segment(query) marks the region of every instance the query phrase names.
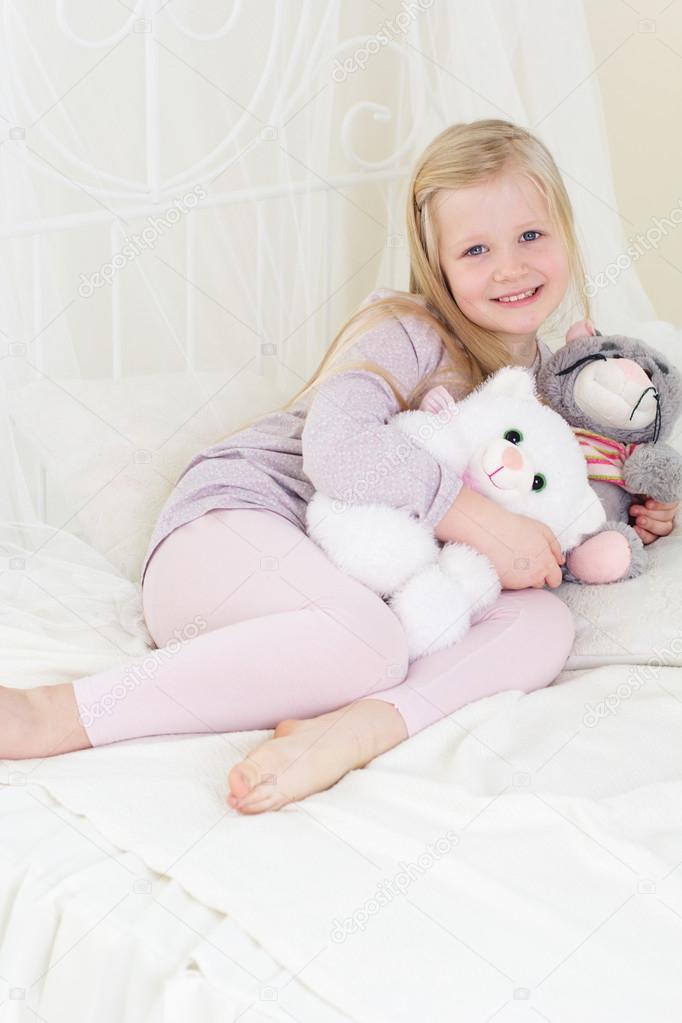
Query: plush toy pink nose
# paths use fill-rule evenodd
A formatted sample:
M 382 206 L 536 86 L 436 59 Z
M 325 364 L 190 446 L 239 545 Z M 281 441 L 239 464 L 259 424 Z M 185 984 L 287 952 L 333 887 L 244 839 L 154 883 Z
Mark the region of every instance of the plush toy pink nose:
M 617 360 L 618 366 L 626 379 L 638 383 L 642 386 L 649 386 L 651 383 L 650 379 L 639 365 L 632 360 L 627 359 Z
M 512 445 L 504 449 L 502 457 L 503 466 L 516 470 L 521 468 L 523 464 L 523 460 L 519 451 Z

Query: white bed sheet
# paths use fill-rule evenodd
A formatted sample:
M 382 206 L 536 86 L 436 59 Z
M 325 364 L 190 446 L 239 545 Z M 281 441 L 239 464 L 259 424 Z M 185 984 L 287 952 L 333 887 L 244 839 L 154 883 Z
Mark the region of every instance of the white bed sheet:
M 290 1023 L 292 1018 L 308 1023 L 343 1023 L 348 1018 L 326 1006 L 229 918 L 189 895 L 176 880 L 149 869 L 135 853 L 118 848 L 86 819 L 57 802 L 40 785 L 16 784 L 3 789 L 0 798 L 1 845 L 0 854 L 0 1018 L 6 1023 L 45 1020 L 54 1023 L 95 1020 L 99 1023 L 184 1023 L 194 1018 L 245 1023 Z
M 621 665 L 564 673 L 553 687 L 528 695 L 511 691 L 474 703 L 343 779 L 336 787 L 273 814 L 245 818 L 224 807 L 224 776 L 237 755 L 231 742 L 220 736 L 164 737 L 112 745 L 42 761 L 25 761 L 4 777 L 10 786 L 42 787 L 120 848 L 134 851 L 149 868 L 173 879 L 200 903 L 225 913 L 323 1003 L 362 1023 L 450 1018 L 516 1020 L 531 1007 L 552 1021 L 678 1020 L 682 988 L 678 952 L 682 919 L 682 833 L 678 813 L 682 802 L 682 668 L 647 667 L 647 680 L 594 725 L 585 725 L 586 707 L 606 706 L 625 676 Z M 116 903 L 119 895 L 107 887 L 100 893 L 102 912 Z M 242 743 L 258 742 L 264 733 L 240 733 Z M 437 852 L 451 831 L 449 850 Z M 217 964 L 230 981 L 230 964 Z
M 243 818 L 223 802 L 228 768 L 267 733 L 141 739 L 45 760 L 4 763 L 0 780 L 3 923 L 0 975 L 16 988 L 27 988 L 46 970 L 34 1008 L 49 1020 L 87 1018 L 72 1005 L 95 1004 L 98 1020 L 170 1019 L 202 1011 L 206 1019 L 247 1021 L 264 1018 L 375 1023 L 459 1018 L 500 1023 L 545 1017 L 555 1023 L 678 1022 L 682 991 L 678 952 L 682 922 L 682 534 L 679 528 L 649 549 L 650 571 L 639 579 L 609 587 L 562 586 L 558 592 L 575 613 L 578 630 L 574 651 L 554 686 L 534 693 L 507 692 L 470 704 L 323 792 L 274 814 Z M 24 614 L 22 573 L 0 573 L 0 599 L 14 613 L 0 623 L 0 676 L 17 685 L 57 682 L 106 668 L 143 653 L 149 644 L 136 586 L 122 577 L 112 586 L 111 564 L 75 553 L 70 577 L 52 560 L 37 528 L 30 531 L 30 580 L 47 597 Z M 129 867 L 180 919 L 129 889 Z M 3 551 L 16 551 L 19 534 L 1 526 Z M 419 869 L 430 842 L 451 843 Z M 21 998 L 12 998 L 5 1008 L 21 1020 Z M 264 983 L 279 993 L 270 1003 L 257 992 Z M 61 601 L 48 599 L 58 585 Z
M 146 738 L 47 759 L 5 762 L 0 774 L 2 849 L 15 851 L 4 877 L 5 926 L 0 972 L 10 987 L 27 987 L 51 964 L 35 1009 L 50 1021 L 73 1018 L 72 1003 L 99 1005 L 119 1021 L 172 1018 L 176 1005 L 218 1021 L 237 1019 L 249 1003 L 255 1019 L 289 1018 L 282 1001 L 267 1005 L 235 964 L 213 949 L 224 941 L 262 950 L 260 981 L 304 1003 L 289 1010 L 296 1019 L 367 1021 L 461 1018 L 505 1022 L 528 1017 L 600 1023 L 630 1020 L 678 1021 L 682 991 L 677 952 L 682 924 L 682 661 L 682 536 L 680 530 L 653 546 L 648 576 L 614 587 L 561 587 L 579 622 L 575 653 L 554 686 L 534 693 L 506 692 L 469 705 L 319 794 L 274 814 L 244 818 L 224 804 L 228 768 L 269 733 Z M 0 672 L 27 686 L 43 680 L 50 664 L 55 681 L 110 665 L 147 649 L 136 587 L 122 579 L 108 610 L 101 585 L 96 610 L 102 642 L 94 644 L 91 624 L 77 625 L 92 590 L 87 572 L 73 576 L 75 614 L 50 607 L 50 618 L 0 628 Z M 187 915 L 200 921 L 195 934 L 134 907 L 141 905 L 112 878 L 112 844 Z M 456 845 L 389 898 L 409 865 L 453 828 Z M 48 834 L 42 851 L 31 835 L 39 799 L 72 823 Z M 105 862 L 72 862 L 74 826 L 108 850 Z M 46 583 L 54 566 L 35 557 L 31 578 Z M 364 909 L 364 927 L 344 936 L 344 927 L 355 926 Z M 60 960 L 91 923 L 94 929 Z M 9 999 L 9 1010 L 20 1012 L 20 1000 Z M 60 633 L 60 613 L 71 629 Z M 581 658 L 596 667 L 571 666 Z

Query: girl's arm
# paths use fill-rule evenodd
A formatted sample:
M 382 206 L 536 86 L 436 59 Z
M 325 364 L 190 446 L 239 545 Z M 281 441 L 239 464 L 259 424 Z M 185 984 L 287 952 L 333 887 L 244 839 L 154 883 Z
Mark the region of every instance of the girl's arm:
M 302 434 L 303 470 L 315 488 L 328 496 L 351 504 L 377 503 L 405 509 L 431 530 L 443 517 L 463 485 L 454 472 L 441 465 L 432 454 L 409 440 L 403 432 L 389 421 L 400 409 L 390 387 L 379 375 L 368 370 L 349 370 L 337 374 L 317 388 L 307 414 Z M 371 360 L 390 372 L 405 398 L 438 365 L 442 352 L 441 342 L 436 333 L 410 318 L 394 316 L 361 336 L 347 355 L 348 361 Z
M 340 372 L 318 387 L 308 410 L 302 434 L 303 470 L 317 491 L 350 504 L 376 503 L 406 509 L 442 540 L 467 542 L 490 557 L 505 588 L 515 589 L 560 584 L 562 555 L 558 542 L 547 526 L 533 519 L 508 512 L 489 499 L 463 486 L 461 479 L 425 449 L 413 443 L 390 420 L 400 409 L 389 385 L 375 372 L 357 369 Z M 349 360 L 369 359 L 390 372 L 405 397 L 439 365 L 443 348 L 437 333 L 410 317 L 393 317 L 363 335 L 346 355 Z
M 559 542 L 548 526 L 535 519 L 510 512 L 483 495 L 464 486 L 440 522 L 436 525 L 435 536 L 442 541 L 466 543 L 487 556 L 494 566 L 504 589 L 542 588 L 545 584 L 555 588 L 563 581 L 560 567 L 565 561 Z

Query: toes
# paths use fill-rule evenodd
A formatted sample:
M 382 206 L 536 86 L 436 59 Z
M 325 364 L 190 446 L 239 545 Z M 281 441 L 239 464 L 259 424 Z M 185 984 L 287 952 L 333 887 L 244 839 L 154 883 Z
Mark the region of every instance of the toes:
M 246 759 L 233 767 L 230 771 L 228 777 L 229 784 L 232 795 L 239 799 L 246 797 L 261 780 L 261 774 L 257 765 L 248 759 Z
M 276 782 L 271 775 L 272 780 L 265 780 L 252 789 L 250 793 L 243 799 L 238 800 L 239 807 L 249 806 L 258 802 L 265 798 L 270 798 L 276 796 L 279 792 Z
M 285 719 L 277 724 L 274 731 L 275 737 L 278 737 L 290 735 L 294 731 L 295 731 L 299 723 L 298 719 Z
M 269 810 L 274 810 L 278 809 L 288 801 L 282 798 L 281 794 L 272 786 L 262 787 L 258 785 L 258 792 L 251 795 L 244 800 L 236 800 L 233 807 L 238 813 L 249 814 L 254 814 Z
M 247 815 L 254 815 L 271 810 L 275 810 L 279 808 L 279 803 L 278 805 L 271 795 L 258 801 L 236 807 L 237 812 Z
M 263 781 L 259 771 L 247 762 L 236 765 L 229 771 L 228 780 L 229 791 L 226 798 L 230 805 L 240 804 L 254 797 L 254 792 L 258 796 L 260 787 Z

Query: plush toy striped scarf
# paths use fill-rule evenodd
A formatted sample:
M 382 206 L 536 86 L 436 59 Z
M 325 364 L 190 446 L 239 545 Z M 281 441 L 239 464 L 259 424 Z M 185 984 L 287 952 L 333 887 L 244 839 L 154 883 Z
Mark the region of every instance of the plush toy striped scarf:
M 625 461 L 637 447 L 636 443 L 624 444 L 606 436 L 585 429 L 573 427 L 573 430 L 579 441 L 588 465 L 588 479 L 599 480 L 613 483 L 624 488 L 623 468 Z

